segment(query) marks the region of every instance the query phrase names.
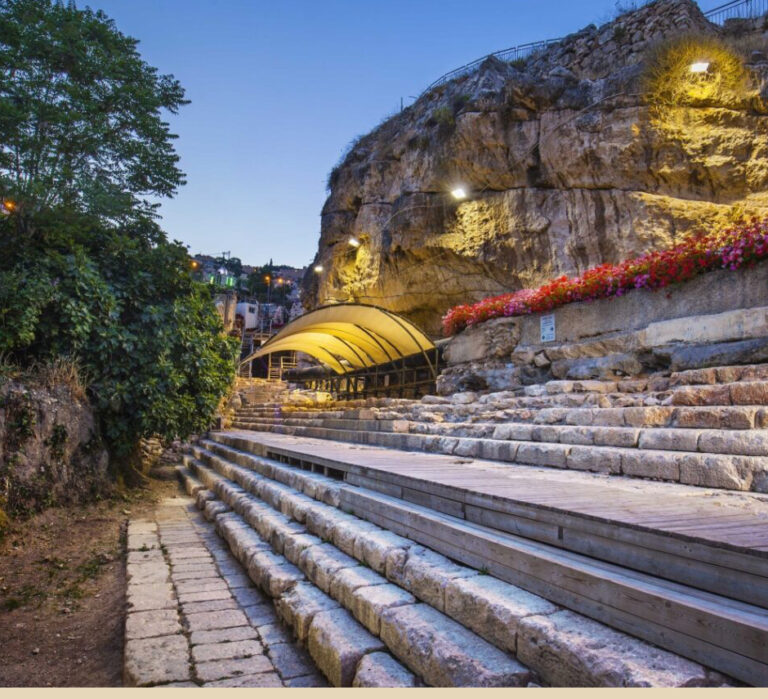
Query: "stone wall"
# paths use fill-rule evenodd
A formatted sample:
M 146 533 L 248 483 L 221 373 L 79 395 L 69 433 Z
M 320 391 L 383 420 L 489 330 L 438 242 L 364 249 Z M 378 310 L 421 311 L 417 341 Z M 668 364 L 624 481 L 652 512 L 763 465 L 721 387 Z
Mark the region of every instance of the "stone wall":
M 723 270 L 705 274 L 688 282 L 657 291 L 635 290 L 622 297 L 566 305 L 547 314 L 495 319 L 467 329 L 447 342 L 444 351 L 447 367 L 437 382 L 439 391 L 445 394 L 463 390 L 506 389 L 550 379 L 597 379 L 633 376 L 661 369 L 681 370 L 729 364 L 743 364 L 768 361 L 768 261 L 737 271 Z M 541 342 L 541 315 L 554 315 L 555 339 L 549 342 Z
M 11 516 L 23 516 L 52 505 L 86 501 L 110 492 L 114 484 L 108 473 L 109 457 L 100 438 L 91 406 L 70 388 L 62 385 L 44 389 L 28 387 L 13 380 L 0 385 L 0 515 L 4 509 Z
M 322 212 L 320 241 L 315 263 L 324 266 L 322 274 L 309 273 L 304 283 L 308 305 L 350 300 L 375 304 L 402 313 L 437 337 L 441 316 L 450 306 L 525 287 L 535 287 L 560 274 L 574 275 L 603 262 L 617 262 L 673 243 L 695 228 L 724 225 L 740 212 L 768 213 L 768 119 L 756 95 L 765 83 L 768 63 L 751 63 L 752 89 L 740 102 L 697 104 L 669 111 L 674 126 L 661 122 L 642 96 L 645 54 L 659 40 L 693 30 L 711 37 L 723 33 L 705 20 L 697 6 L 688 0 L 660 0 L 599 28 L 589 27 L 520 65 L 488 59 L 477 72 L 436 88 L 356 142 L 330 177 L 330 193 Z M 752 48 L 765 39 L 764 29 L 750 26 L 751 35 L 737 44 Z M 448 192 L 461 183 L 470 197 L 456 202 Z M 357 249 L 349 245 L 350 235 L 362 242 Z

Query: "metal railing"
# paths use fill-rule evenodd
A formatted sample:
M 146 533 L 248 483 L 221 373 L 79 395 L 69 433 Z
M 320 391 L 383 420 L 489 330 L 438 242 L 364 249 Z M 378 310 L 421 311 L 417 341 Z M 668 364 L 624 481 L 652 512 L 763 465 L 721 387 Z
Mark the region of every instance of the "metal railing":
M 443 75 L 428 86 L 422 92 L 420 96 L 425 94 L 435 88 L 459 77 L 470 74 L 479 68 L 482 63 L 492 57 L 507 62 L 512 62 L 526 58 L 539 51 L 562 41 L 564 37 L 528 43 L 494 52 L 451 71 Z M 746 19 L 758 17 L 768 13 L 768 0 L 733 0 L 703 13 L 710 22 L 721 25 L 730 19 L 739 18 Z

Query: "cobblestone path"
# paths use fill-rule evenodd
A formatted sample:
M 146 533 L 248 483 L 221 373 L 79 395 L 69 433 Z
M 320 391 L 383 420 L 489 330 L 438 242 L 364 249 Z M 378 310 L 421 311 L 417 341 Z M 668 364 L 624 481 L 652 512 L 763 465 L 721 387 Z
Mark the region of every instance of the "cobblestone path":
M 128 527 L 127 597 L 128 609 L 125 633 L 124 683 L 131 686 L 290 687 L 328 686 L 305 650 L 296 645 L 289 632 L 281 624 L 270 601 L 256 588 L 210 524 L 200 514 L 191 498 L 181 496 L 166 499 L 157 506 L 154 519 L 132 520 Z

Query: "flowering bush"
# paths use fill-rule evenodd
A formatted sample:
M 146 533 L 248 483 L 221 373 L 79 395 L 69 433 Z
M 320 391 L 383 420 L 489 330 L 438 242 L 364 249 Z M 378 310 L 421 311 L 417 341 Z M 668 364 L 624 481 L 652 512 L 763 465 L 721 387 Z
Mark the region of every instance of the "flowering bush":
M 720 268 L 735 269 L 768 257 L 768 218 L 761 219 L 754 218 L 727 229 L 711 233 L 697 232 L 688 236 L 679 244 L 666 250 L 652 252 L 616 265 L 604 264 L 591 269 L 577 277 L 560 277 L 536 289 L 525 289 L 484 299 L 476 304 L 455 306 L 442 318 L 444 335 L 452 335 L 467 327 L 494 318 L 545 312 L 569 303 L 621 296 L 633 289 L 657 289 L 688 280 L 704 272 Z

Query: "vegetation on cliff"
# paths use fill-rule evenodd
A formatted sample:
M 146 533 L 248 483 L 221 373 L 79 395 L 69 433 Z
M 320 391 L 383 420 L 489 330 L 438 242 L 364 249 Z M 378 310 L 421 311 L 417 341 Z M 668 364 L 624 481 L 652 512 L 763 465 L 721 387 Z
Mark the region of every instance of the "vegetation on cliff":
M 166 438 L 182 437 L 206 428 L 233 377 L 234 347 L 224 334 L 207 286 L 191 280 L 188 252 L 179 242 L 169 242 L 157 223 L 155 197 L 172 196 L 184 180 L 162 110 L 174 113 L 185 102 L 183 89 L 172 76 L 161 75 L 138 56 L 135 40 L 123 35 L 103 13 L 45 0 L 6 0 L 0 2 L 0 240 L 0 350 L 11 363 L 24 367 L 53 358 L 69 357 L 83 368 L 89 397 L 97 412 L 105 439 L 120 463 L 129 464 L 139 437 L 156 434 Z
M 510 317 L 549 311 L 569 303 L 621 296 L 634 289 L 656 290 L 687 281 L 705 272 L 723 268 L 734 270 L 768 258 L 768 218 L 760 220 L 756 218 L 729 228 L 708 233 L 699 231 L 685 237 L 682 242 L 668 249 L 653 252 L 616 264 L 605 264 L 597 266 L 576 277 L 562 276 L 534 289 L 525 289 L 484 299 L 476 304 L 453 306 L 443 318 L 443 327 L 445 335 L 451 335 L 467 327 L 493 318 Z

